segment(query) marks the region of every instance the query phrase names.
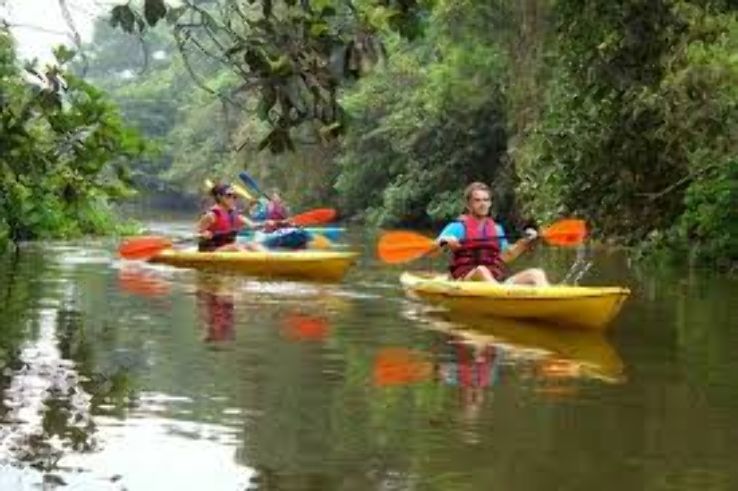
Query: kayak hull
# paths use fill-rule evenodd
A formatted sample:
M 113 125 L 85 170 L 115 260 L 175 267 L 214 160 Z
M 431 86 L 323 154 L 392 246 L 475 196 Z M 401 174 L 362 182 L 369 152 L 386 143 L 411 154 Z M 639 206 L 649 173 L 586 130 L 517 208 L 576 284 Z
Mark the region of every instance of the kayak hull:
M 359 254 L 352 252 L 308 251 L 294 252 L 290 251 L 270 252 L 200 252 L 192 250 L 182 250 L 168 249 L 151 258 L 150 262 L 178 267 L 213 270 L 272 278 L 306 280 L 332 282 L 340 281 L 357 259 Z
M 474 315 L 486 315 L 504 318 L 533 320 L 561 326 L 600 331 L 604 330 L 621 309 L 630 292 L 627 288 L 615 287 L 586 287 L 555 285 L 547 287 L 537 287 L 518 285 L 504 285 L 491 283 L 455 281 L 434 273 L 406 273 L 401 276 L 400 281 L 404 289 L 411 294 L 454 311 L 465 312 Z

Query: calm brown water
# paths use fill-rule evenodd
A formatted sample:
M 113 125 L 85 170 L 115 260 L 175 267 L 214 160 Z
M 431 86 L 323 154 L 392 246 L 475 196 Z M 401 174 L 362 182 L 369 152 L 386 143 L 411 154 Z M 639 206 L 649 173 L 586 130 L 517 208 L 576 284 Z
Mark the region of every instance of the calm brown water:
M 463 318 L 435 312 L 404 297 L 396 280 L 401 269 L 378 265 L 371 259 L 370 244 L 356 238 L 354 243 L 370 251 L 341 285 L 262 281 L 118 261 L 113 241 L 35 245 L 0 263 L 0 417 L 0 489 L 233 490 L 464 490 L 515 489 L 617 490 L 738 489 L 738 355 L 738 281 L 704 274 L 633 269 L 622 255 L 599 253 L 582 284 L 626 284 L 635 293 L 607 336 L 583 335 L 490 320 Z M 560 279 L 574 260 L 574 251 L 538 250 L 530 260 L 544 263 L 554 279 Z

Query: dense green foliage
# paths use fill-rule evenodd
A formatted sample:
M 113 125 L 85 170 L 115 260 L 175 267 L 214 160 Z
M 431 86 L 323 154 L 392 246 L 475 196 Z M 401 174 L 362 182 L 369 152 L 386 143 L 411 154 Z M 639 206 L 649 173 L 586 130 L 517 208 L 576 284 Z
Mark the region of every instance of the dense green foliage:
M 367 210 L 374 223 L 439 221 L 457 215 L 461 210 L 458 193 L 471 180 L 494 181 L 501 177 L 507 144 L 507 132 L 505 126 L 504 78 L 505 56 L 492 42 L 482 42 L 488 37 L 495 13 L 493 7 L 469 2 L 441 2 L 430 20 L 426 43 L 414 46 L 398 40 L 386 68 L 361 82 L 342 99 L 352 121 L 351 131 L 342 142 L 338 161 L 341 171 L 336 183 L 346 210 L 355 213 Z M 498 186 L 502 198 L 510 189 L 509 184 Z
M 128 158 L 140 153 L 144 145 L 135 132 L 125 127 L 117 111 L 99 90 L 79 78 L 64 72 L 63 65 L 72 55 L 62 47 L 56 53 L 59 66 L 47 67 L 41 78 L 29 70 L 20 68 L 15 56 L 11 36 L 0 30 L 0 209 L 0 250 L 10 242 L 33 239 L 112 231 L 115 227 L 110 215 L 109 200 L 127 195 L 126 176 Z
M 738 140 L 738 58 L 738 20 L 735 13 L 708 9 L 695 2 L 630 2 L 625 9 L 608 2 L 594 2 L 583 9 L 580 1 L 557 1 L 554 11 L 559 23 L 550 58 L 555 70 L 547 86 L 545 111 L 515 158 L 524 202 L 541 215 L 576 213 L 590 218 L 606 237 L 646 238 L 686 251 L 688 245 L 701 257 L 738 259 L 738 233 L 734 202 L 738 202 L 736 181 Z
M 513 224 L 531 216 L 543 222 L 565 215 L 585 216 L 600 238 L 656 246 L 700 259 L 734 262 L 738 256 L 736 158 L 738 105 L 738 15 L 732 2 L 697 0 L 635 0 L 626 3 L 572 0 L 510 0 L 413 2 L 404 10 L 393 2 L 356 2 L 362 15 L 344 15 L 338 1 L 299 2 L 303 15 L 292 9 L 298 2 L 260 2 L 199 1 L 171 21 L 180 36 L 185 28 L 191 43 L 203 42 L 226 26 L 268 53 L 271 69 L 261 72 L 244 57 L 243 44 L 208 45 L 207 53 L 170 40 L 168 54 L 178 50 L 186 57 L 168 57 L 165 66 L 148 70 L 115 87 L 114 98 L 125 101 L 126 113 L 140 120 L 147 110 L 169 119 L 157 129 L 169 148 L 170 159 L 157 175 L 193 191 L 205 176 L 230 176 L 245 166 L 265 183 L 282 187 L 294 204 L 337 203 L 346 215 L 361 216 L 381 225 L 436 223 L 454 217 L 460 210 L 459 192 L 471 179 L 494 182 L 498 217 Z M 284 41 L 303 46 L 325 64 L 335 63 L 364 28 L 380 55 L 331 71 L 324 82 L 337 90 L 328 98 L 337 105 L 335 118 L 298 117 L 300 102 L 276 87 L 290 77 L 320 77 L 326 65 L 301 65 Z M 167 25 L 134 21 L 131 27 L 165 41 Z M 335 52 L 315 50 L 326 34 L 341 48 Z M 288 129 L 291 143 L 270 144 L 278 128 Z M 288 104 L 271 106 L 273 89 L 291 100 Z M 116 42 L 109 36 L 93 45 L 95 51 Z M 326 29 L 305 30 L 307 23 L 320 21 Z M 266 144 L 274 152 L 296 148 L 292 153 L 258 152 Z M 297 116 L 285 126 L 278 122 L 289 113 Z M 188 19 L 198 26 L 188 30 L 180 24 Z M 143 66 L 140 60 L 127 66 L 134 71 Z M 237 14 L 236 8 L 249 10 L 245 19 Z M 400 23 L 371 22 L 396 18 Z M 150 103 L 145 112 L 134 106 Z M 227 57 L 239 52 L 238 63 Z

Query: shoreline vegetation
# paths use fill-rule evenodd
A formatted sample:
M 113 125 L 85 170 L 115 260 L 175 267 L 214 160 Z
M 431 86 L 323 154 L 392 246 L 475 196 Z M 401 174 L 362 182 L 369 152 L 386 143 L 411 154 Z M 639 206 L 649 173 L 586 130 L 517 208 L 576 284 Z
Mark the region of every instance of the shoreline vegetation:
M 55 50 L 56 64 L 41 68 L 34 65 L 22 66 L 15 56 L 13 41 L 8 32 L 0 30 L 0 251 L 23 241 L 75 237 L 91 234 L 105 234 L 130 228 L 119 222 L 111 207 L 112 201 L 132 195 L 127 166 L 147 149 L 147 145 L 135 130 L 125 125 L 116 107 L 98 88 L 64 70 L 74 53 L 62 47 Z
M 508 0 L 362 1 L 347 11 L 344 2 L 326 0 L 305 10 L 300 2 L 272 1 L 237 2 L 240 12 L 217 4 L 172 6 L 160 0 L 143 0 L 140 8 L 122 3 L 97 23 L 93 39 L 82 48 L 85 58 L 61 49 L 71 101 L 88 101 L 75 109 L 76 120 L 54 125 L 65 111 L 36 108 L 31 137 L 46 144 L 42 155 L 27 149 L 4 155 L 6 169 L 22 160 L 42 163 L 74 128 L 93 126 L 101 111 L 108 128 L 81 143 L 93 147 L 56 160 L 73 171 L 49 176 L 43 171 L 10 181 L 0 176 L 4 194 L 23 197 L 3 200 L 0 216 L 0 241 L 111 231 L 112 222 L 99 203 L 122 199 L 134 187 L 153 194 L 160 188 L 195 195 L 206 178 L 234 178 L 244 167 L 262 183 L 279 188 L 294 207 L 336 206 L 346 217 L 372 227 L 428 228 L 453 218 L 460 212 L 459 192 L 472 179 L 493 184 L 496 213 L 508 227 L 519 228 L 533 219 L 541 225 L 566 215 L 587 219 L 598 242 L 630 247 L 636 257 L 669 258 L 686 263 L 735 270 L 738 266 L 738 59 L 738 6 L 726 0 L 635 0 L 624 5 L 598 0 Z M 4 36 L 0 69 L 19 77 L 12 46 Z M 37 202 L 50 195 L 53 213 L 18 204 Z M 70 188 L 81 191 L 69 203 L 63 190 Z M 88 154 L 96 164 L 87 169 Z

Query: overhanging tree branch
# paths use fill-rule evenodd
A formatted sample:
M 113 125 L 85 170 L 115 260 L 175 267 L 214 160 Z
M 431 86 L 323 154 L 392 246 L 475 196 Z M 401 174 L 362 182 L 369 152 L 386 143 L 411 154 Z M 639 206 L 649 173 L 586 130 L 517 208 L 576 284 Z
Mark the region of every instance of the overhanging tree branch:
M 384 54 L 379 33 L 395 30 L 408 37 L 416 35 L 420 24 L 415 16 L 421 13 L 417 0 L 363 0 L 359 7 L 346 0 L 323 0 L 316 9 L 317 2 L 286 0 L 248 0 L 248 4 L 232 0 L 202 1 L 185 0 L 177 7 L 162 7 L 162 0 L 144 0 L 143 15 L 128 4 L 116 6 L 112 11 L 112 22 L 128 32 L 141 31 L 165 18 L 172 24 L 185 67 L 197 86 L 218 97 L 226 97 L 209 87 L 196 73 L 188 52 L 189 42 L 203 55 L 225 65 L 243 80 L 240 91 L 252 88 L 257 89 L 260 102 L 257 107 L 260 118 L 272 125 L 272 132 L 258 147 L 267 147 L 274 153 L 293 148 L 290 131 L 307 121 L 314 121 L 331 129 L 325 133 L 335 139 L 343 130 L 344 116 L 337 99 L 337 88 L 344 79 L 355 79 L 367 73 Z
M 85 75 L 89 67 L 89 61 L 83 48 L 82 44 L 82 40 L 78 30 L 77 29 L 73 18 L 67 4 L 67 0 L 58 0 L 59 5 L 65 22 L 72 33 L 71 37 L 78 53 L 82 59 L 82 63 L 83 63 L 81 71 L 82 76 Z

